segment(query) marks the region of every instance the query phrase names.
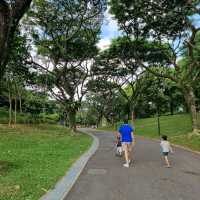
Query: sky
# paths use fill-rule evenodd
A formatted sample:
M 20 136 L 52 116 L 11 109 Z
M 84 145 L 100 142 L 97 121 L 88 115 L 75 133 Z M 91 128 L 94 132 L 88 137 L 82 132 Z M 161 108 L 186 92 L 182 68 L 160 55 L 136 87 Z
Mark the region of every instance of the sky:
M 120 31 L 118 30 L 118 26 L 116 20 L 114 20 L 112 15 L 108 12 L 108 8 L 105 13 L 105 17 L 101 30 L 101 38 L 98 44 L 97 45 L 99 48 L 103 50 L 104 49 L 110 44 L 112 39 L 118 37 L 120 35 Z
M 114 18 L 109 12 L 109 8 L 108 8 L 105 13 L 105 17 L 101 30 L 101 38 L 97 45 L 101 50 L 103 50 L 108 47 L 111 42 L 112 39 L 117 37 L 121 35 L 121 32 L 118 27 L 117 22 Z M 200 27 L 200 19 L 199 15 L 195 15 L 194 17 L 193 15 L 193 23 L 196 27 Z

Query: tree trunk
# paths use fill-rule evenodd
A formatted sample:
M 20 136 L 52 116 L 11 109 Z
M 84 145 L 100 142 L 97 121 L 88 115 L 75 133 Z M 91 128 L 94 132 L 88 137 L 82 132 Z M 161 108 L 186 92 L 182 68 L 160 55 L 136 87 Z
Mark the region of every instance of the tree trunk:
M 8 59 L 9 52 L 8 52 L 11 46 L 14 34 L 18 24 L 20 20 L 23 16 L 26 11 L 29 7 L 31 3 L 32 0 L 16 0 L 9 3 L 8 4 L 5 0 L 1 0 L 0 3 L 0 79 L 1 81 L 5 71 L 5 69 Z
M 19 97 L 19 101 L 20 111 L 21 115 L 23 111 L 22 110 L 22 100 L 20 95 Z
M 189 87 L 185 87 L 183 88 L 184 94 L 184 95 L 188 108 L 189 109 L 192 123 L 192 129 L 194 133 L 198 133 L 198 129 L 199 129 L 198 125 L 197 116 L 196 104 L 195 99 L 195 95 L 192 87 L 190 85 Z
M 22 110 L 22 91 L 20 86 L 18 87 L 16 86 L 17 91 L 19 100 L 19 105 L 20 113 L 21 115 L 23 111 Z
M 12 122 L 12 100 L 10 90 L 9 92 L 9 126 L 11 126 Z
M 5 1 L 1 1 L 3 2 L 0 2 L 0 79 L 1 81 L 5 70 L 5 68 L 7 57 L 8 42 L 10 26 L 10 10 L 8 5 Z
M 135 117 L 135 111 L 133 110 L 131 113 L 131 118 L 132 124 L 134 127 L 135 124 L 136 115 Z
M 129 110 L 131 117 L 131 123 L 134 127 L 136 117 L 135 112 L 134 105 L 131 101 L 129 104 Z
M 97 129 L 100 125 L 102 120 L 102 116 L 103 116 L 102 112 L 98 115 L 97 119 L 97 123 L 96 121 Z
M 15 95 L 15 106 L 14 119 L 14 123 L 16 126 L 17 116 L 17 97 Z
M 131 107 L 130 102 L 127 102 L 125 109 L 125 113 L 126 115 L 124 116 L 124 120 L 125 119 L 129 120 L 131 117 Z
M 70 129 L 74 132 L 78 131 L 76 129 L 76 110 L 71 110 L 69 111 L 68 112 L 69 126 Z
M 173 115 L 174 115 L 174 107 L 173 100 L 170 96 L 169 108 L 170 106 L 170 114 Z

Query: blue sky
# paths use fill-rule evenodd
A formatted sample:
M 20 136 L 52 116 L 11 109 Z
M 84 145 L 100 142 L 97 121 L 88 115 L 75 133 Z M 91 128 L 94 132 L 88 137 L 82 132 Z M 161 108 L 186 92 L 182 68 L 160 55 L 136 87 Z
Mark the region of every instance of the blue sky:
M 111 15 L 110 13 L 109 15 L 108 9 L 105 13 L 105 18 L 101 29 L 102 33 L 101 34 L 101 38 L 98 44 L 98 47 L 102 49 L 106 48 L 110 43 L 112 39 L 118 37 L 120 34 L 120 30 L 119 32 L 116 20 L 115 21 Z

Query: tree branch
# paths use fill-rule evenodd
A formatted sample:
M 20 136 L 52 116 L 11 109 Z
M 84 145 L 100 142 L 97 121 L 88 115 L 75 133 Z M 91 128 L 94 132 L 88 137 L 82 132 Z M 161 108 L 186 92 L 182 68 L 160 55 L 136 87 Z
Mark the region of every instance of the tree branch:
M 166 78 L 171 80 L 175 82 L 179 82 L 178 81 L 175 77 L 165 74 L 162 74 L 158 72 L 155 72 L 155 71 L 150 68 L 152 67 L 148 67 L 144 65 L 140 60 L 139 63 L 141 66 L 142 67 L 144 68 L 152 74 L 158 77 Z

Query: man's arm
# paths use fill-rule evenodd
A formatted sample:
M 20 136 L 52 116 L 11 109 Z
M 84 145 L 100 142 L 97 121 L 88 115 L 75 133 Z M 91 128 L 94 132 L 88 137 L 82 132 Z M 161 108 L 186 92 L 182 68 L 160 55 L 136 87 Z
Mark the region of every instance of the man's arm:
M 134 131 L 131 132 L 132 140 L 133 145 L 134 145 L 136 141 L 135 142 Z

